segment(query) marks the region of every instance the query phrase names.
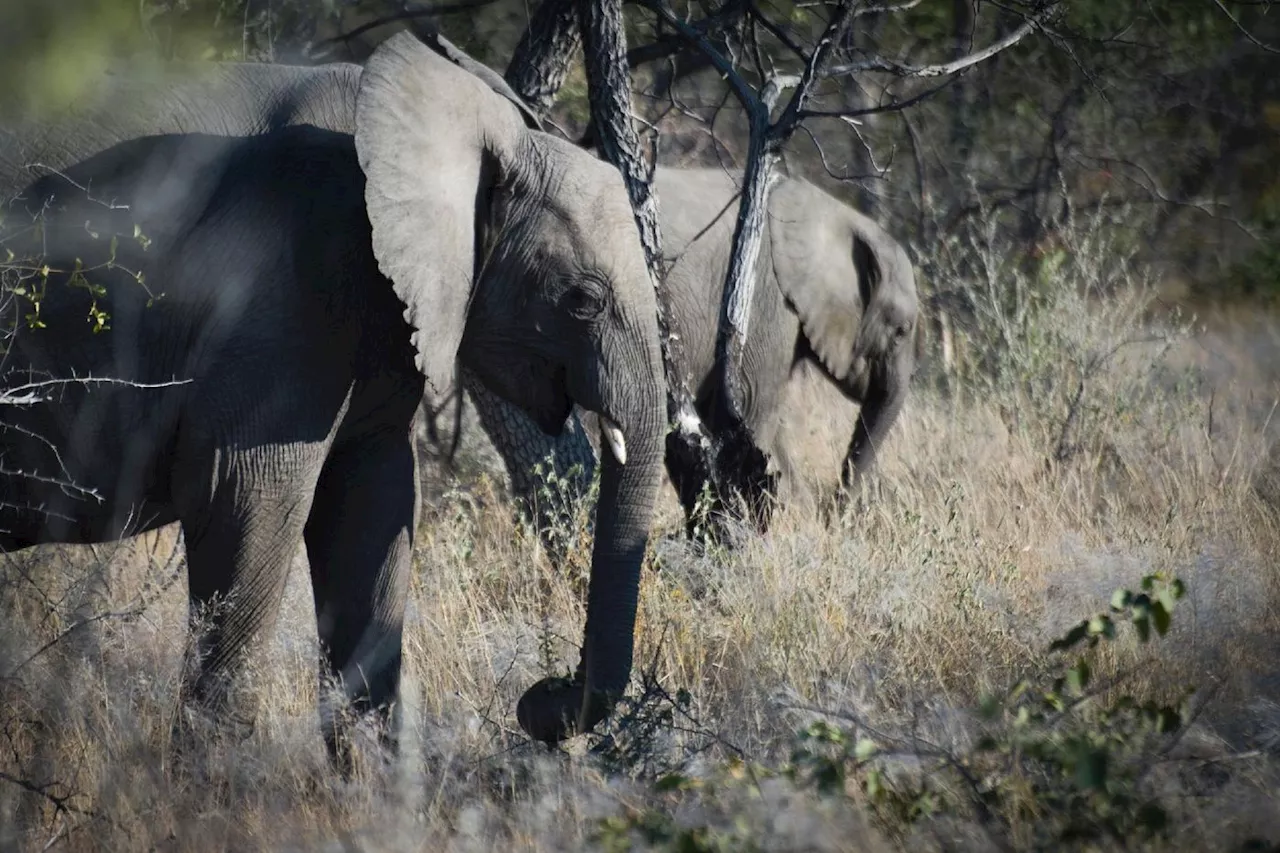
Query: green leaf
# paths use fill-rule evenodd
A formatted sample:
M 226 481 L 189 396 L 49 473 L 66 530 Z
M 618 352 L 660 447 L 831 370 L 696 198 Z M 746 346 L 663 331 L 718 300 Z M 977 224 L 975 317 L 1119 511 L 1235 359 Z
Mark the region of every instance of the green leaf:
M 814 775 L 819 792 L 828 794 L 837 792 L 843 789 L 845 778 L 845 770 L 843 764 L 833 761 L 821 761 Z
M 1087 634 L 1089 622 L 1082 621 L 1070 630 L 1067 634 L 1051 643 L 1049 648 L 1049 652 L 1065 650 L 1074 646 L 1084 639 Z
M 1148 641 L 1150 634 L 1150 621 L 1148 616 L 1135 614 L 1132 620 L 1140 641 L 1144 643 Z
M 1087 687 L 1091 673 L 1089 665 L 1085 660 L 1081 659 L 1067 673 L 1067 684 L 1072 691 L 1077 694 L 1082 694 Z
M 1162 602 L 1158 601 L 1151 606 L 1152 620 L 1159 635 L 1164 636 L 1167 632 L 1170 626 L 1171 620 L 1170 614 Z
M 1121 611 L 1128 607 L 1132 601 L 1133 597 L 1131 592 L 1126 589 L 1117 589 L 1112 595 L 1110 605 L 1113 611 Z
M 1181 714 L 1176 710 L 1169 707 L 1162 707 L 1157 712 L 1155 716 L 1155 730 L 1159 733 L 1167 733 L 1175 731 L 1181 727 Z
M 1138 823 L 1151 833 L 1160 833 L 1168 826 L 1168 817 L 1163 808 L 1154 802 L 1148 802 L 1139 807 L 1136 817 Z
M 859 761 L 865 761 L 871 758 L 878 753 L 878 746 L 875 742 L 868 738 L 862 738 L 857 741 L 854 752 L 855 758 Z
M 880 771 L 873 769 L 867 772 L 864 781 L 864 790 L 869 799 L 875 800 L 882 796 L 884 789 L 882 778 Z
M 655 790 L 659 792 L 666 792 L 684 790 L 693 786 L 693 780 L 681 774 L 673 772 L 664 776 L 657 781 L 654 786 Z
M 1077 758 L 1075 777 L 1077 786 L 1083 789 L 1101 790 L 1105 787 L 1108 773 L 1108 757 L 1105 751 L 1086 747 Z

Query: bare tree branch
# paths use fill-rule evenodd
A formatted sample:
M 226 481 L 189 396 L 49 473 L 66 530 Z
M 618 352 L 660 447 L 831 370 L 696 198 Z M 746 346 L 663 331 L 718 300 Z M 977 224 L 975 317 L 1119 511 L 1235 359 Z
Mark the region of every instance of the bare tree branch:
M 822 76 L 831 78 L 873 71 L 890 73 L 900 77 L 923 78 L 954 75 L 989 59 L 997 54 L 1014 46 L 1040 27 L 1060 7 L 1055 2 L 1040 13 L 1030 16 L 1015 30 L 992 44 L 950 62 L 931 65 L 913 65 L 878 56 L 857 62 L 832 67 Z
M 394 23 L 469 11 L 493 4 L 498 0 L 453 0 L 455 1 L 426 8 L 408 9 L 378 18 L 332 37 L 324 39 L 318 44 L 323 45 L 349 42 L 372 30 Z
M 1241 21 L 1234 15 L 1231 12 L 1221 0 L 1214 0 L 1215 4 L 1232 23 L 1241 34 L 1249 41 L 1257 47 L 1270 53 L 1276 54 L 1280 54 L 1280 50 L 1261 41 L 1241 23 Z

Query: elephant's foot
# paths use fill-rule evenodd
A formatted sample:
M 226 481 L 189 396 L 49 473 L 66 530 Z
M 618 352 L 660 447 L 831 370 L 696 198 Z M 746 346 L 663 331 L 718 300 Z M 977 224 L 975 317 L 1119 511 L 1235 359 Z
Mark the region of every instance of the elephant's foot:
M 367 701 L 351 701 L 339 690 L 334 690 L 322 700 L 320 708 L 321 730 L 331 765 L 343 779 L 349 780 L 369 772 L 387 768 L 399 754 L 399 742 L 394 706 L 386 704 L 371 708 Z
M 224 701 L 212 701 L 195 695 L 194 687 L 183 688 L 175 704 L 169 729 L 168 760 L 175 768 L 182 768 L 200 778 L 206 775 L 209 767 L 208 758 L 223 749 L 237 750 L 250 741 L 255 731 L 255 718 L 251 712 L 232 712 L 231 703 Z
M 523 694 L 517 705 L 517 719 L 522 729 L 533 738 L 551 746 L 574 736 L 591 731 L 610 714 L 617 700 L 595 691 L 584 701 L 585 685 L 579 680 L 560 677 L 546 677 L 535 683 Z

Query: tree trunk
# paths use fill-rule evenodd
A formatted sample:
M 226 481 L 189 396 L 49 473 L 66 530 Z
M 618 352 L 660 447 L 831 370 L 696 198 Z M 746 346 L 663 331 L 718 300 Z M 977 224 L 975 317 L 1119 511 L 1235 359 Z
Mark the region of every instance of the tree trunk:
M 768 460 L 745 421 L 746 401 L 741 381 L 744 348 L 749 332 L 751 310 L 757 279 L 757 268 L 764 239 L 770 191 L 775 180 L 779 150 L 771 137 L 769 102 L 757 101 L 749 111 L 750 131 L 747 162 L 720 315 L 716 352 L 720 377 L 711 428 L 717 444 L 713 474 L 717 506 L 734 491 L 745 501 L 757 527 L 763 531 L 767 525 L 777 477 L 768 473 Z
M 515 49 L 505 75 L 506 81 L 523 99 L 539 118 L 544 118 L 548 113 L 568 73 L 581 42 L 576 0 L 544 0 L 535 11 L 523 36 Z
M 587 72 L 589 100 L 602 155 L 621 171 L 634 210 L 651 276 L 657 286 L 663 278 L 660 231 L 657 215 L 657 198 L 651 182 L 654 163 L 646 163 L 640 151 L 640 142 L 631 117 L 629 67 L 627 63 L 624 26 L 621 0 L 578 0 Z

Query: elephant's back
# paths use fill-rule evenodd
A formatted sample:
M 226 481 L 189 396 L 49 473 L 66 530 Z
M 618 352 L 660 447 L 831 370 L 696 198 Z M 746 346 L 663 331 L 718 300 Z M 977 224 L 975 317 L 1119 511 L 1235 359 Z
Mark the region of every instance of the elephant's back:
M 261 134 L 277 128 L 305 124 L 337 132 L 352 133 L 360 67 L 344 64 L 310 67 L 249 63 L 189 63 L 158 66 L 115 66 L 81 89 L 72 102 L 52 111 L 5 117 L 0 134 L 0 194 L 5 202 L 39 174 L 65 168 L 123 142 L 145 136 L 192 133 L 239 137 Z

